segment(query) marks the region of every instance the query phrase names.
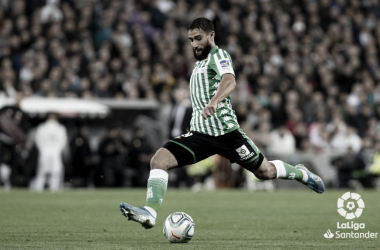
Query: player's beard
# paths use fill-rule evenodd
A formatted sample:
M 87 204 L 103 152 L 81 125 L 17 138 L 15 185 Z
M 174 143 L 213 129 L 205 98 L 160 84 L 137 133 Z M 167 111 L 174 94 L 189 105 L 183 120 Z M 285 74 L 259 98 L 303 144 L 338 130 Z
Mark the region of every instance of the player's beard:
M 200 55 L 198 55 L 197 56 L 196 51 L 197 50 L 193 49 L 193 53 L 196 60 L 200 61 L 206 58 L 207 58 L 207 57 L 210 52 L 212 48 L 211 49 L 211 45 L 208 41 L 207 43 L 204 47 Z

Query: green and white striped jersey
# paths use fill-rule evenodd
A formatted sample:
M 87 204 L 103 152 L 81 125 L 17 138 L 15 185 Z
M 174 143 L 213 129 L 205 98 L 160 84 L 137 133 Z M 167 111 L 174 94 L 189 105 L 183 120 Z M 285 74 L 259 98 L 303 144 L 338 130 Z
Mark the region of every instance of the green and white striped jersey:
M 190 130 L 213 136 L 219 136 L 231 132 L 239 127 L 234 110 L 232 109 L 231 100 L 231 96 L 226 97 L 223 101 L 219 103 L 215 114 L 207 119 L 203 119 L 201 115 L 202 110 L 210 101 L 216 93 L 223 74 L 229 73 L 235 75 L 232 65 L 232 61 L 230 56 L 226 51 L 215 46 L 210 52 L 207 58 L 201 61 L 196 61 L 190 80 L 190 94 L 193 110 Z

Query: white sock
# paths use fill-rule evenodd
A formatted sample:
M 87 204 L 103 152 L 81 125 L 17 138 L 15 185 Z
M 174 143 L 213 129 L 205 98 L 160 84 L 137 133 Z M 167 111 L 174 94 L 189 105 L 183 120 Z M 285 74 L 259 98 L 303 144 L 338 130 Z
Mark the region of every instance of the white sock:
M 273 161 L 268 161 L 274 164 L 274 165 L 277 171 L 277 177 L 276 177 L 277 179 L 281 177 L 286 177 L 286 172 L 283 162 L 279 160 L 275 160 Z
M 152 216 L 156 218 L 157 217 L 157 213 L 153 208 L 146 206 L 143 207 L 147 210 L 148 210 L 148 211 Z
M 168 180 L 168 173 L 165 171 L 161 169 L 154 169 L 150 171 L 149 179 L 154 178 L 160 178 L 167 182 Z
M 301 169 L 300 172 L 301 170 L 303 174 L 302 181 L 304 183 L 306 183 L 308 178 L 307 172 L 305 170 Z

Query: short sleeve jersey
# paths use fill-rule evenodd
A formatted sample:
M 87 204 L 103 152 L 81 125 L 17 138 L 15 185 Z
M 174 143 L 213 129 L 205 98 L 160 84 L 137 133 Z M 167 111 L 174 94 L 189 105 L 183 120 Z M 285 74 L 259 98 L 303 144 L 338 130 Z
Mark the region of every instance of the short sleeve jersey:
M 213 136 L 219 136 L 231 132 L 239 127 L 234 110 L 232 109 L 231 100 L 231 96 L 226 97 L 223 101 L 219 103 L 215 114 L 207 119 L 206 120 L 202 118 L 201 113 L 203 109 L 210 101 L 216 93 L 223 75 L 228 73 L 235 76 L 235 73 L 233 69 L 232 60 L 229 54 L 225 50 L 221 49 L 217 46 L 214 46 L 206 59 L 196 62 L 190 80 L 190 94 L 193 110 L 190 130 Z

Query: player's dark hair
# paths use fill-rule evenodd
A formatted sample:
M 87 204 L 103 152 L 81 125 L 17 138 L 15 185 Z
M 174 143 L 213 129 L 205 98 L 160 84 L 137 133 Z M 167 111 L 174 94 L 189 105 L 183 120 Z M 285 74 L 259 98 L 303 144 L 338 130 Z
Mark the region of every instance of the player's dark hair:
M 194 20 L 187 28 L 189 30 L 200 29 L 206 32 L 207 33 L 212 32 L 210 31 L 215 31 L 213 23 L 208 19 L 206 18 L 201 17 Z

